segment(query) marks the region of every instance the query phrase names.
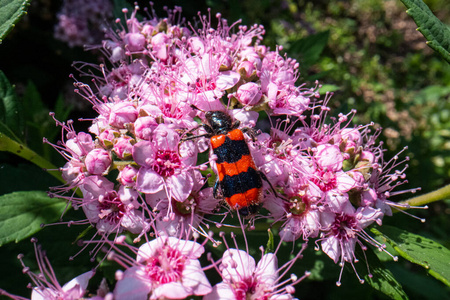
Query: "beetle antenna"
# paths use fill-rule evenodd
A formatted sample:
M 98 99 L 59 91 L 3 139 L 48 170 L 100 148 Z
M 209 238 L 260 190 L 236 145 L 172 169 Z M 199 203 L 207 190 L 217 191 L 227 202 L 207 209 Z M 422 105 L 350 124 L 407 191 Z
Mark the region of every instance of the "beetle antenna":
M 205 111 L 199 108 L 193 104 L 189 105 L 191 106 L 191 108 L 198 110 L 204 113 L 207 113 Z

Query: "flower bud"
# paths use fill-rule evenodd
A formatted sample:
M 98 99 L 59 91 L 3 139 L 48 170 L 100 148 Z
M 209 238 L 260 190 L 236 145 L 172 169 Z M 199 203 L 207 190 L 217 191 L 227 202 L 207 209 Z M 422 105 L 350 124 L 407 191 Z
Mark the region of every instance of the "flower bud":
M 158 58 L 162 60 L 166 60 L 168 56 L 167 46 L 169 41 L 169 38 L 165 33 L 161 32 L 152 37 L 151 42 L 153 49 L 154 55 Z
M 153 131 L 158 125 L 154 117 L 146 116 L 145 117 L 141 117 L 136 120 L 134 124 L 135 133 L 136 137 L 137 137 L 144 140 L 150 140 Z
M 98 139 L 102 145 L 103 146 L 106 148 L 111 148 L 113 145 L 115 139 L 120 136 L 120 133 L 117 131 L 110 128 L 106 128 L 105 130 L 101 132 L 98 136 Z
M 249 83 L 244 84 L 238 88 L 237 95 L 238 101 L 245 105 L 249 105 L 253 106 L 257 104 L 260 100 L 262 95 L 262 93 L 258 85 L 259 84 L 257 84 L 253 82 L 249 82 Z
M 131 187 L 135 185 L 135 181 L 138 170 L 135 168 L 129 165 L 127 165 L 120 169 L 117 179 L 122 185 L 127 187 Z
M 133 52 L 136 51 L 140 51 L 144 50 L 145 45 L 146 41 L 145 36 L 139 33 L 127 33 L 125 36 L 124 40 L 126 44 L 126 49 Z
M 74 137 L 68 140 L 67 139 L 66 145 L 67 149 L 69 149 L 74 154 L 78 156 L 83 156 L 85 155 L 94 148 L 94 143 L 91 135 L 84 132 L 80 132 L 79 134 Z
M 133 148 L 132 143 L 134 143 L 134 139 L 128 136 L 122 136 L 124 137 L 117 138 L 115 141 L 114 145 L 113 150 L 117 155 L 120 159 L 126 159 L 131 158 L 132 154 L 132 150 Z
M 83 173 L 82 168 L 80 165 L 83 165 L 79 162 L 70 161 L 65 164 L 64 167 L 60 169 L 62 172 L 62 176 L 65 181 L 69 184 L 70 184 L 79 178 Z
M 86 169 L 90 174 L 97 175 L 101 175 L 105 173 L 108 169 L 110 166 L 112 161 L 110 156 L 108 152 L 106 150 L 97 148 L 93 150 L 88 153 L 85 159 L 85 163 Z
M 138 112 L 134 105 L 130 102 L 119 102 L 112 107 L 109 118 L 109 124 L 115 127 L 122 129 L 126 127 L 124 125 L 128 123 L 132 123 L 136 120 L 138 116 Z
M 238 71 L 241 76 L 242 77 L 248 80 L 256 71 L 254 64 L 249 61 L 244 61 L 240 63 L 238 67 Z

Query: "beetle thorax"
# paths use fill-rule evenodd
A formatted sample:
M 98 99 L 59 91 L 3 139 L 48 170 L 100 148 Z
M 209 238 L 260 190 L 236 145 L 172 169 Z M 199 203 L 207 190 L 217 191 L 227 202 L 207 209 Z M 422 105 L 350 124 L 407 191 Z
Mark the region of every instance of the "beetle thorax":
M 230 116 L 224 112 L 220 111 L 210 111 L 205 114 L 205 116 L 209 124 L 212 129 L 216 134 L 225 133 L 231 130 L 233 122 Z

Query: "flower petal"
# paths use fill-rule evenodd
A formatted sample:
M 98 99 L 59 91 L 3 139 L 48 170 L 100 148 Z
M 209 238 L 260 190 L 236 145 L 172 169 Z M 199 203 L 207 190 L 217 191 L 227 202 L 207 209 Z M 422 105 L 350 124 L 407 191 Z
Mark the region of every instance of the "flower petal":
M 192 294 L 190 290 L 190 288 L 186 288 L 181 282 L 169 282 L 171 283 L 162 284 L 158 286 L 158 287 L 154 289 L 149 299 L 151 300 L 164 299 L 183 299 Z
M 203 271 L 199 261 L 191 259 L 185 266 L 182 275 L 182 281 L 184 286 L 190 287 L 194 295 L 206 295 L 212 291 L 212 287 Z
M 175 175 L 171 176 L 166 179 L 167 185 L 169 192 L 174 199 L 180 202 L 182 202 L 187 199 L 191 192 L 194 184 L 191 174 L 185 172 Z
M 211 293 L 204 296 L 202 300 L 234 300 L 235 296 L 232 288 L 227 284 L 223 282 L 222 282 L 220 283 L 219 283 L 213 287 Z
M 146 193 L 154 193 L 158 192 L 162 190 L 164 186 L 164 181 L 162 177 L 154 171 L 151 169 L 143 167 L 141 167 L 137 174 L 136 183 L 136 189 L 141 192 Z
M 131 267 L 125 271 L 123 279 L 119 280 L 116 284 L 114 291 L 114 300 L 147 300 L 148 294 L 151 290 L 151 283 L 149 280 L 145 280 L 145 272 L 141 268 L 137 267 Z
M 95 273 L 92 271 L 88 271 L 88 272 L 81 274 L 65 284 L 62 288 L 62 289 L 66 294 L 66 295 L 72 297 L 70 298 L 76 299 L 80 298 L 85 294 L 89 281 Z
M 341 255 L 340 244 L 339 240 L 335 237 L 331 236 L 321 242 L 322 251 L 325 253 L 336 263 L 338 262 Z
M 247 278 L 251 276 L 255 269 L 256 265 L 254 259 L 244 251 L 235 249 L 230 249 L 225 252 L 223 256 L 222 265 L 224 268 L 222 272 L 222 276 L 226 281 L 235 282 L 240 282 L 243 278 Z
M 264 255 L 258 263 L 256 267 L 255 274 L 259 279 L 259 283 L 263 283 L 267 286 L 273 286 L 276 281 L 278 277 L 278 263 L 277 258 L 273 253 L 269 253 Z

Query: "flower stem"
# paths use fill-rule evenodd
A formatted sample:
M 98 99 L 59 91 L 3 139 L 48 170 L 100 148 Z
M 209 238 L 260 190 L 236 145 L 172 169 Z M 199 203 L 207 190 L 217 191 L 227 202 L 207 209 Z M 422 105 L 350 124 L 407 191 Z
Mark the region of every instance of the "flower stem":
M 25 159 L 46 170 L 54 177 L 60 182 L 65 183 L 59 171 L 57 173 L 58 168 L 50 162 L 23 144 L 15 141 L 2 133 L 0 133 L 0 151 L 6 151 L 14 154 Z
M 420 196 L 418 196 L 398 203 L 401 204 L 406 204 L 412 206 L 422 206 L 433 202 L 450 198 L 450 184 L 448 185 L 443 187 L 439 189 Z

